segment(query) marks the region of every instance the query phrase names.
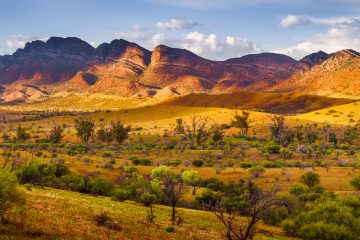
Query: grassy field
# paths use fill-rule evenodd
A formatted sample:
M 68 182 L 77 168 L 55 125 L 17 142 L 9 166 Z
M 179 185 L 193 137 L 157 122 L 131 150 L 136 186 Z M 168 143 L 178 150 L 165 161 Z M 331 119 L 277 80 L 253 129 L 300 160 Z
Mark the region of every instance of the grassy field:
M 0 239 L 88 239 L 142 239 L 146 240 L 169 239 L 193 239 L 223 239 L 224 231 L 223 227 L 212 213 L 203 211 L 186 209 L 178 209 L 183 215 L 184 223 L 179 226 L 175 225 L 175 232 L 167 232 L 166 229 L 172 225 L 170 219 L 170 208 L 165 206 L 155 205 L 154 210 L 156 216 L 155 224 L 146 223 L 146 217 L 148 209 L 136 203 L 130 202 L 116 202 L 106 197 L 98 197 L 65 191 L 60 190 L 35 188 L 31 191 L 25 190 L 27 198 L 26 211 L 22 218 L 25 224 L 23 232 L 19 230 L 19 226 L 20 218 L 16 212 L 13 213 L 10 224 L 0 225 Z M 262 240 L 282 239 L 284 240 L 293 238 L 285 237 L 281 229 L 260 224 L 257 235 L 255 239 Z M 118 231 L 114 230 L 109 230 L 103 227 L 95 225 L 94 216 L 104 211 L 108 212 L 111 217 L 119 224 L 122 229 Z
M 324 122 L 332 124 L 339 124 L 343 125 L 352 124 L 360 120 L 360 105 L 359 101 L 354 103 L 346 104 L 338 106 L 323 109 L 315 111 L 308 113 L 298 115 L 295 117 L 301 121 L 306 120 L 308 120 L 320 122 Z

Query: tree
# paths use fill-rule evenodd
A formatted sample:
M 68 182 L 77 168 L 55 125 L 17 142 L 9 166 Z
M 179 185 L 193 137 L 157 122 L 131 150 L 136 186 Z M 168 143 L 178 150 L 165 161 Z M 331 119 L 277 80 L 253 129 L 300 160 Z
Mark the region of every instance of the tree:
M 172 221 L 175 222 L 176 218 L 176 206 L 178 202 L 182 198 L 186 191 L 187 183 L 183 179 L 181 175 L 176 173 L 171 173 L 169 169 L 165 166 L 161 166 L 152 170 L 152 186 L 153 188 L 161 191 L 166 197 L 168 202 L 172 208 Z
M 298 145 L 299 147 L 300 145 L 303 140 L 303 136 L 304 134 L 303 129 L 303 125 L 298 125 L 296 126 L 295 127 L 295 137 L 297 141 Z
M 312 187 L 319 184 L 320 182 L 320 175 L 313 172 L 309 172 L 305 173 L 305 174 L 301 176 L 301 181 L 307 185 L 307 186 L 311 188 Z
M 204 208 L 213 212 L 219 220 L 227 229 L 227 239 L 232 240 L 245 240 L 252 239 L 255 234 L 255 230 L 257 223 L 265 218 L 270 212 L 287 205 L 287 200 L 276 195 L 278 188 L 275 186 L 268 191 L 263 191 L 259 189 L 250 181 L 246 182 L 241 180 L 237 186 L 233 183 L 228 184 L 225 191 L 219 193 L 205 192 L 198 200 Z M 243 221 L 239 216 L 245 216 L 248 221 Z
M 224 134 L 223 127 L 221 125 L 217 124 L 213 124 L 211 127 L 210 131 L 212 135 L 212 140 L 216 143 L 221 140 L 223 139 Z
M 176 124 L 174 128 L 175 133 L 179 134 L 183 134 L 185 130 L 184 127 L 183 120 L 182 118 L 178 118 L 177 120 L 176 118 Z
M 6 213 L 14 206 L 17 204 L 23 203 L 24 199 L 22 195 L 19 191 L 17 187 L 17 180 L 16 176 L 9 172 L 5 170 L 0 170 L 0 222 L 4 222 Z
M 120 144 L 122 144 L 128 137 L 130 130 L 131 132 L 131 128 L 130 126 L 126 126 L 126 127 L 119 121 L 115 122 L 117 123 L 112 122 L 111 125 L 111 133 L 112 133 L 115 140 Z
M 60 143 L 63 137 L 64 128 L 61 126 L 55 126 L 51 129 L 49 138 L 50 142 L 55 143 Z
M 12 156 L 12 151 L 10 150 L 4 150 L 2 154 L 4 161 L 2 168 L 3 169 L 5 169 L 7 165 L 10 161 Z
M 347 126 L 344 133 L 343 139 L 344 143 L 353 144 L 353 143 L 358 137 L 357 127 Z
M 77 136 L 81 138 L 82 141 L 86 143 L 87 142 L 89 141 L 91 137 L 93 137 L 95 126 L 95 124 L 90 120 L 75 119 L 75 128 L 77 132 Z
M 272 138 L 276 143 L 281 145 L 285 145 L 285 143 L 284 143 L 286 131 L 287 131 L 285 123 L 285 119 L 284 115 L 271 115 L 270 118 L 272 122 L 272 124 L 270 127 L 271 134 Z
M 207 127 L 208 119 L 206 118 L 196 117 L 198 116 L 194 115 L 191 120 L 190 122 L 186 122 L 181 119 L 181 120 L 177 119 L 177 124 L 178 124 L 177 128 L 179 131 L 183 131 L 180 133 L 183 134 L 186 139 L 190 142 L 191 146 L 195 146 L 195 144 L 199 145 L 206 141 L 207 140 L 209 136 L 209 131 L 205 128 Z
M 147 192 L 143 194 L 142 195 L 140 198 L 140 203 L 142 203 L 145 207 L 149 207 L 149 211 L 148 220 L 151 224 L 152 223 L 155 217 L 153 213 L 153 204 L 155 204 L 157 200 L 156 196 L 155 194 L 147 193 Z
M 309 144 L 313 144 L 318 139 L 317 124 L 306 124 L 305 129 L 305 137 L 308 143 Z
M 18 125 L 16 132 L 16 139 L 19 141 L 24 141 L 29 139 L 30 138 L 30 134 L 28 133 L 27 133 L 26 129 L 21 127 L 21 125 Z
M 244 109 L 241 113 L 241 115 L 238 115 L 237 110 L 235 113 L 234 118 L 232 122 L 232 125 L 235 127 L 240 128 L 240 134 L 242 135 L 246 135 L 248 132 L 250 126 L 249 125 L 249 120 L 250 112 L 248 111 L 244 111 Z
M 101 128 L 96 131 L 96 138 L 102 142 L 105 142 L 109 144 L 110 143 L 113 141 L 113 135 L 111 131 L 110 127 L 107 127 L 101 126 Z
M 196 190 L 200 188 L 200 179 L 196 176 L 197 172 L 192 170 L 190 171 L 186 170 L 182 172 L 182 177 L 185 182 L 193 188 L 192 195 L 194 195 L 196 194 Z
M 356 190 L 360 190 L 360 175 L 358 176 L 353 178 L 350 183 L 355 189 L 356 187 Z

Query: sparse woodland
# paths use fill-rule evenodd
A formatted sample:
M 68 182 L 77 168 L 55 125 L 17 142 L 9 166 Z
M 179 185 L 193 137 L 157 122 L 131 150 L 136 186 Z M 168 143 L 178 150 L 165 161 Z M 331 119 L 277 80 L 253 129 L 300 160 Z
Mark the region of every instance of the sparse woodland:
M 82 219 L 86 238 L 115 239 L 119 237 L 126 239 L 143 239 L 134 232 L 137 227 L 152 229 L 148 239 L 168 237 L 172 239 L 226 239 L 230 240 L 267 239 L 359 239 L 360 223 L 359 216 L 360 194 L 360 163 L 359 156 L 360 126 L 357 122 L 347 125 L 332 125 L 327 123 L 301 122 L 289 122 L 286 115 L 266 114 L 266 125 L 254 124 L 252 111 L 233 111 L 231 116 L 222 122 L 213 122 L 209 116 L 193 114 L 185 118 L 181 117 L 173 118 L 167 129 L 158 129 L 152 126 L 156 133 L 145 133 L 143 128 L 129 122 L 125 123 L 120 120 L 101 118 L 97 121 L 89 115 L 73 116 L 73 122 L 53 122 L 45 127 L 40 122 L 8 124 L 2 126 L 0 188 L 0 209 L 1 231 L 18 239 L 82 238 L 81 235 L 67 235 L 69 231 L 53 230 L 47 226 L 47 221 L 52 221 L 43 211 L 53 204 L 58 207 L 61 198 L 73 207 L 63 210 L 65 215 L 85 198 L 92 211 L 84 213 L 87 219 Z M 125 219 L 129 215 L 137 219 L 130 228 Z M 33 224 L 35 215 L 44 221 L 44 226 Z M 211 230 L 208 235 L 201 231 L 196 232 L 195 227 Z M 185 231 L 194 231 L 188 236 L 180 237 Z M 48 202 L 35 201 L 41 198 L 52 200 Z M 125 205 L 133 209 L 129 212 L 123 209 Z M 101 202 L 107 202 L 108 207 L 101 207 Z M 91 232 L 92 227 L 99 230 L 96 234 Z M 63 227 L 73 228 L 69 222 Z M 54 218 L 59 217 L 54 209 Z

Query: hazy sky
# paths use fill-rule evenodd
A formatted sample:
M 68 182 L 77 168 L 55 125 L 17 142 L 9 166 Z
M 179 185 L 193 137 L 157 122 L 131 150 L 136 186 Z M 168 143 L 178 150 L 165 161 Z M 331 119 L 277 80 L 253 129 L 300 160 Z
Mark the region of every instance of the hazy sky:
M 266 51 L 284 53 L 298 59 L 309 53 L 321 50 L 331 52 L 346 48 L 350 48 L 360 51 L 360 0 L 202 0 L 41 0 L 0 0 L 0 54 L 12 53 L 18 48 L 23 47 L 26 42 L 38 39 L 45 40 L 52 36 L 71 36 L 78 37 L 96 46 L 103 42 L 109 42 L 116 38 L 123 38 L 137 43 L 151 50 L 154 46 L 161 44 L 188 49 L 204 57 L 221 60 L 246 54 Z

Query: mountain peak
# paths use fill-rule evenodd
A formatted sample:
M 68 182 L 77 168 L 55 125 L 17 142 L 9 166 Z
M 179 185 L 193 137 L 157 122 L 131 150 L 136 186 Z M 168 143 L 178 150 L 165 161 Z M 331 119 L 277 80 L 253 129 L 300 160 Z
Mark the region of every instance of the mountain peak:
M 341 50 L 333 54 L 336 56 L 342 56 L 359 57 L 360 55 L 360 53 L 354 50 L 350 49 L 343 49 L 345 50 Z
M 264 52 L 266 53 L 252 54 L 245 55 L 239 58 L 235 58 L 229 59 L 225 62 L 230 63 L 242 64 L 261 65 L 274 65 L 295 64 L 296 60 L 288 56 L 282 54 L 274 53 L 268 53 Z
M 328 59 L 330 56 L 331 58 L 331 54 L 328 54 L 322 51 L 318 51 L 318 52 L 310 54 L 306 56 L 299 61 L 300 64 L 303 64 L 309 68 L 313 67 L 313 66 L 321 63 Z

